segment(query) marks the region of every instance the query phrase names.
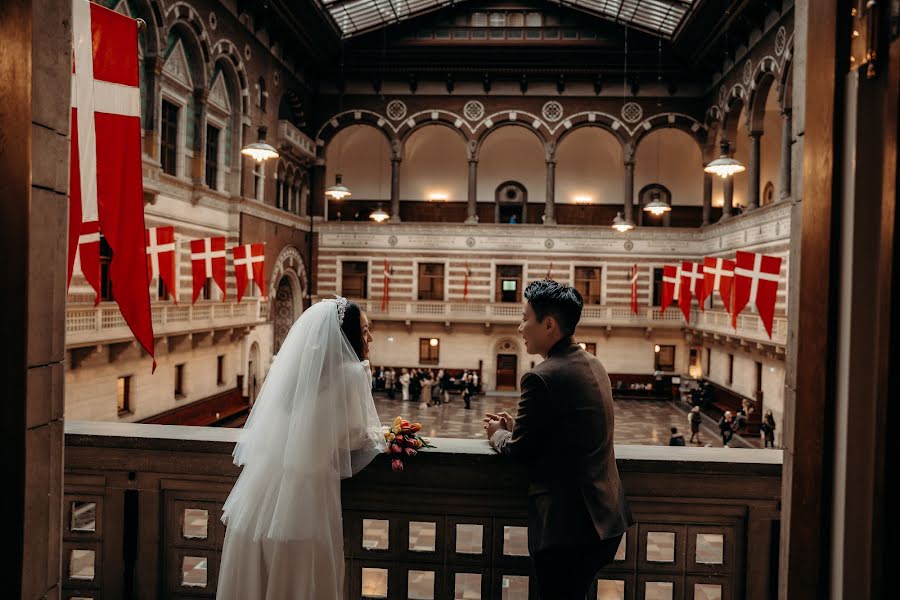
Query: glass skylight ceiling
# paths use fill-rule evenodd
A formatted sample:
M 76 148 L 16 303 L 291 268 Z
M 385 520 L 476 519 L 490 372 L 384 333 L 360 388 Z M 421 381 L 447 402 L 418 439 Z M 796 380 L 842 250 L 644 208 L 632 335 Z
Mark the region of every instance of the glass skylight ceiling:
M 584 11 L 614 22 L 621 23 L 670 39 L 674 36 L 683 22 L 700 0 L 552 0 L 557 3 Z M 344 36 L 349 37 L 392 23 L 396 23 L 429 11 L 464 2 L 466 0 L 319 0 L 329 12 Z

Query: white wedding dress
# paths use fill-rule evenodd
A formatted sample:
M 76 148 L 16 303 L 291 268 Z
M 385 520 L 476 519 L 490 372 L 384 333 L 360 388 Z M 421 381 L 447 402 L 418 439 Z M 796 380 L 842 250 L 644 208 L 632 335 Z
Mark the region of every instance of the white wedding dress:
M 343 597 L 344 562 L 340 480 L 356 474 L 384 449 L 383 434 L 371 394 L 371 377 L 368 361 L 360 361 L 339 326 L 347 300 L 326 300 L 311 307 L 295 322 L 273 363 L 235 449 L 234 461 L 244 467 L 223 508 L 223 520 L 227 526 L 218 579 L 217 600 L 335 600 Z

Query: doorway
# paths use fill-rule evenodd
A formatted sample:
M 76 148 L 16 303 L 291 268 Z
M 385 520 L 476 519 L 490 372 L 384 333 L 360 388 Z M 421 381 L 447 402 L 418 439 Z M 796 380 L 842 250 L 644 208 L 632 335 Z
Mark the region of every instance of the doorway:
M 524 186 L 520 183 L 513 181 L 507 181 L 498 186 L 495 191 L 495 222 L 500 223 L 511 224 L 524 223 L 527 217 L 527 192 Z
M 522 292 L 521 288 L 522 276 L 522 266 L 518 265 L 498 265 L 496 268 L 496 279 L 495 302 L 512 303 L 520 303 L 522 300 Z
M 517 372 L 518 356 L 514 354 L 498 354 L 496 364 L 496 389 L 499 391 L 513 391 L 517 390 Z

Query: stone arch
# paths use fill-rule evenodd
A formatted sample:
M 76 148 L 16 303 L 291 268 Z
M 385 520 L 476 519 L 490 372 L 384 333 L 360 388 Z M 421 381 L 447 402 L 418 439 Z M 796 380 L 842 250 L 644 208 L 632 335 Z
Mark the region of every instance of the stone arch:
M 506 127 L 518 127 L 528 131 L 535 136 L 540 143 L 545 148 L 550 139 L 549 137 L 541 133 L 540 128 L 536 128 L 525 122 L 509 119 L 508 116 L 505 120 L 494 123 L 483 130 L 476 138 L 476 144 L 475 155 L 480 157 L 482 148 L 486 140 L 494 133 Z M 492 121 L 489 117 L 485 122 Z
M 738 128 L 738 120 L 742 111 L 745 107 L 745 93 L 742 86 L 736 85 L 732 89 L 725 103 L 725 109 L 722 117 L 721 128 L 722 138 L 727 140 L 732 144 L 735 142 Z
M 778 88 L 779 98 L 779 102 L 782 110 L 792 110 L 793 69 L 793 60 L 787 60 L 783 65 Z
M 302 308 L 302 299 L 307 297 L 308 283 L 305 265 L 302 255 L 296 247 L 292 246 L 287 246 L 281 250 L 275 261 L 269 283 L 269 298 L 273 297 L 277 284 L 285 274 L 292 273 L 291 278 L 295 277 L 296 289 L 299 293 L 298 298 L 300 298 Z
M 527 222 L 528 199 L 528 189 L 521 183 L 514 180 L 508 180 L 502 182 L 496 187 L 494 196 L 495 212 L 495 217 L 494 222 L 498 223 L 511 222 L 508 220 L 503 220 L 502 207 L 508 207 L 521 210 L 517 213 L 517 219 L 519 223 L 523 223 Z
M 750 87 L 749 97 L 747 101 L 749 108 L 747 118 L 747 124 L 749 131 L 762 131 L 766 102 L 772 86 L 776 82 L 777 70 L 777 64 L 774 58 L 767 56 L 758 62 Z
M 191 33 L 197 45 L 201 50 L 204 63 L 209 63 L 212 55 L 210 40 L 204 22 L 195 8 L 183 1 L 179 1 L 169 7 L 166 12 L 166 17 L 170 22 L 170 30 L 179 25 L 184 25 Z M 205 72 L 201 80 L 206 81 Z
M 556 137 L 557 149 L 567 137 L 577 130 L 587 128 L 593 128 L 600 129 L 609 133 L 619 142 L 624 156 L 626 152 L 629 137 L 623 130 L 621 124 L 610 116 L 603 113 L 581 113 L 572 117 L 563 124 L 564 130 Z M 594 120 L 590 119 L 589 114 L 595 115 Z M 565 124 L 570 122 L 570 126 Z
M 176 38 L 183 44 L 191 77 L 195 91 L 199 91 L 205 89 L 209 81 L 208 65 L 209 57 L 209 49 L 204 47 L 201 39 L 189 24 L 183 21 L 177 21 L 169 26 L 167 40 L 167 49 L 176 43 L 172 40 Z
M 249 111 L 249 85 L 245 67 L 240 53 L 235 45 L 229 39 L 221 39 L 215 45 L 212 50 L 212 56 L 213 64 L 221 62 L 224 71 L 230 75 L 240 95 L 240 114 L 244 115 L 248 115 Z
M 396 138 L 388 129 L 392 130 L 394 135 L 398 131 L 390 125 L 385 117 L 372 111 L 364 110 L 350 110 L 334 115 L 321 126 L 317 132 L 316 137 L 319 158 L 324 158 L 326 147 L 340 131 L 354 125 L 362 125 L 372 127 L 381 133 L 390 145 Z
M 702 152 L 707 140 L 709 131 L 708 126 L 701 123 L 692 117 L 679 113 L 664 113 L 649 117 L 643 120 L 636 129 L 632 142 L 635 153 L 642 141 L 650 134 L 662 129 L 674 129 L 684 132 L 693 139 Z
M 432 110 L 423 110 L 408 116 L 397 126 L 396 133 L 401 142 L 405 143 L 418 130 L 431 125 L 437 125 L 451 129 L 459 134 L 465 144 L 474 139 L 463 131 L 463 125 L 473 134 L 473 128 L 460 116 L 447 110 L 439 109 Z
M 640 226 L 669 226 L 670 212 L 660 217 L 649 216 L 642 208 L 653 199 L 653 193 L 658 191 L 660 199 L 672 206 L 672 194 L 668 187 L 658 182 L 654 182 L 642 187 L 638 193 L 637 198 L 637 205 L 635 209 L 637 216 L 637 224 Z
M 307 287 L 307 282 L 305 268 L 300 252 L 293 246 L 286 246 L 279 254 L 271 275 L 269 285 L 270 313 L 273 323 L 273 349 L 276 354 L 294 321 L 302 314 Z

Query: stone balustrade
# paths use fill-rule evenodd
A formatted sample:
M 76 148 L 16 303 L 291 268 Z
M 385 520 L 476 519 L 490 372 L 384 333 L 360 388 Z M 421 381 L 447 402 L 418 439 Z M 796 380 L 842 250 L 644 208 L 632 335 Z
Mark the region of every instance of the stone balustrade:
M 289 150 L 299 158 L 316 158 L 316 146 L 314 141 L 289 121 L 281 119 L 278 123 L 277 140 L 278 146 L 283 149 Z
M 222 504 L 239 472 L 230 460 L 238 430 L 134 424 L 66 422 L 63 537 L 63 596 L 87 598 L 214 598 L 224 529 L 220 520 Z M 526 482 L 521 469 L 493 452 L 483 440 L 434 439 L 436 447 L 408 461 L 404 473 L 393 473 L 384 455 L 353 479 L 345 480 L 342 491 L 347 575 L 346 598 L 536 599 L 525 542 Z M 783 452 L 776 450 L 616 446 L 618 465 L 636 520 L 619 549 L 616 561 L 600 573 L 589 598 L 755 599 L 775 596 Z
M 199 302 L 195 305 L 166 302 L 155 302 L 150 305 L 155 336 L 179 334 L 205 330 L 249 326 L 265 322 L 268 317 L 268 303 L 259 299 L 253 299 L 240 302 Z M 106 302 L 96 306 L 82 306 L 71 304 L 66 306 L 66 347 L 74 347 L 97 344 L 131 341 L 134 337 L 115 302 Z

